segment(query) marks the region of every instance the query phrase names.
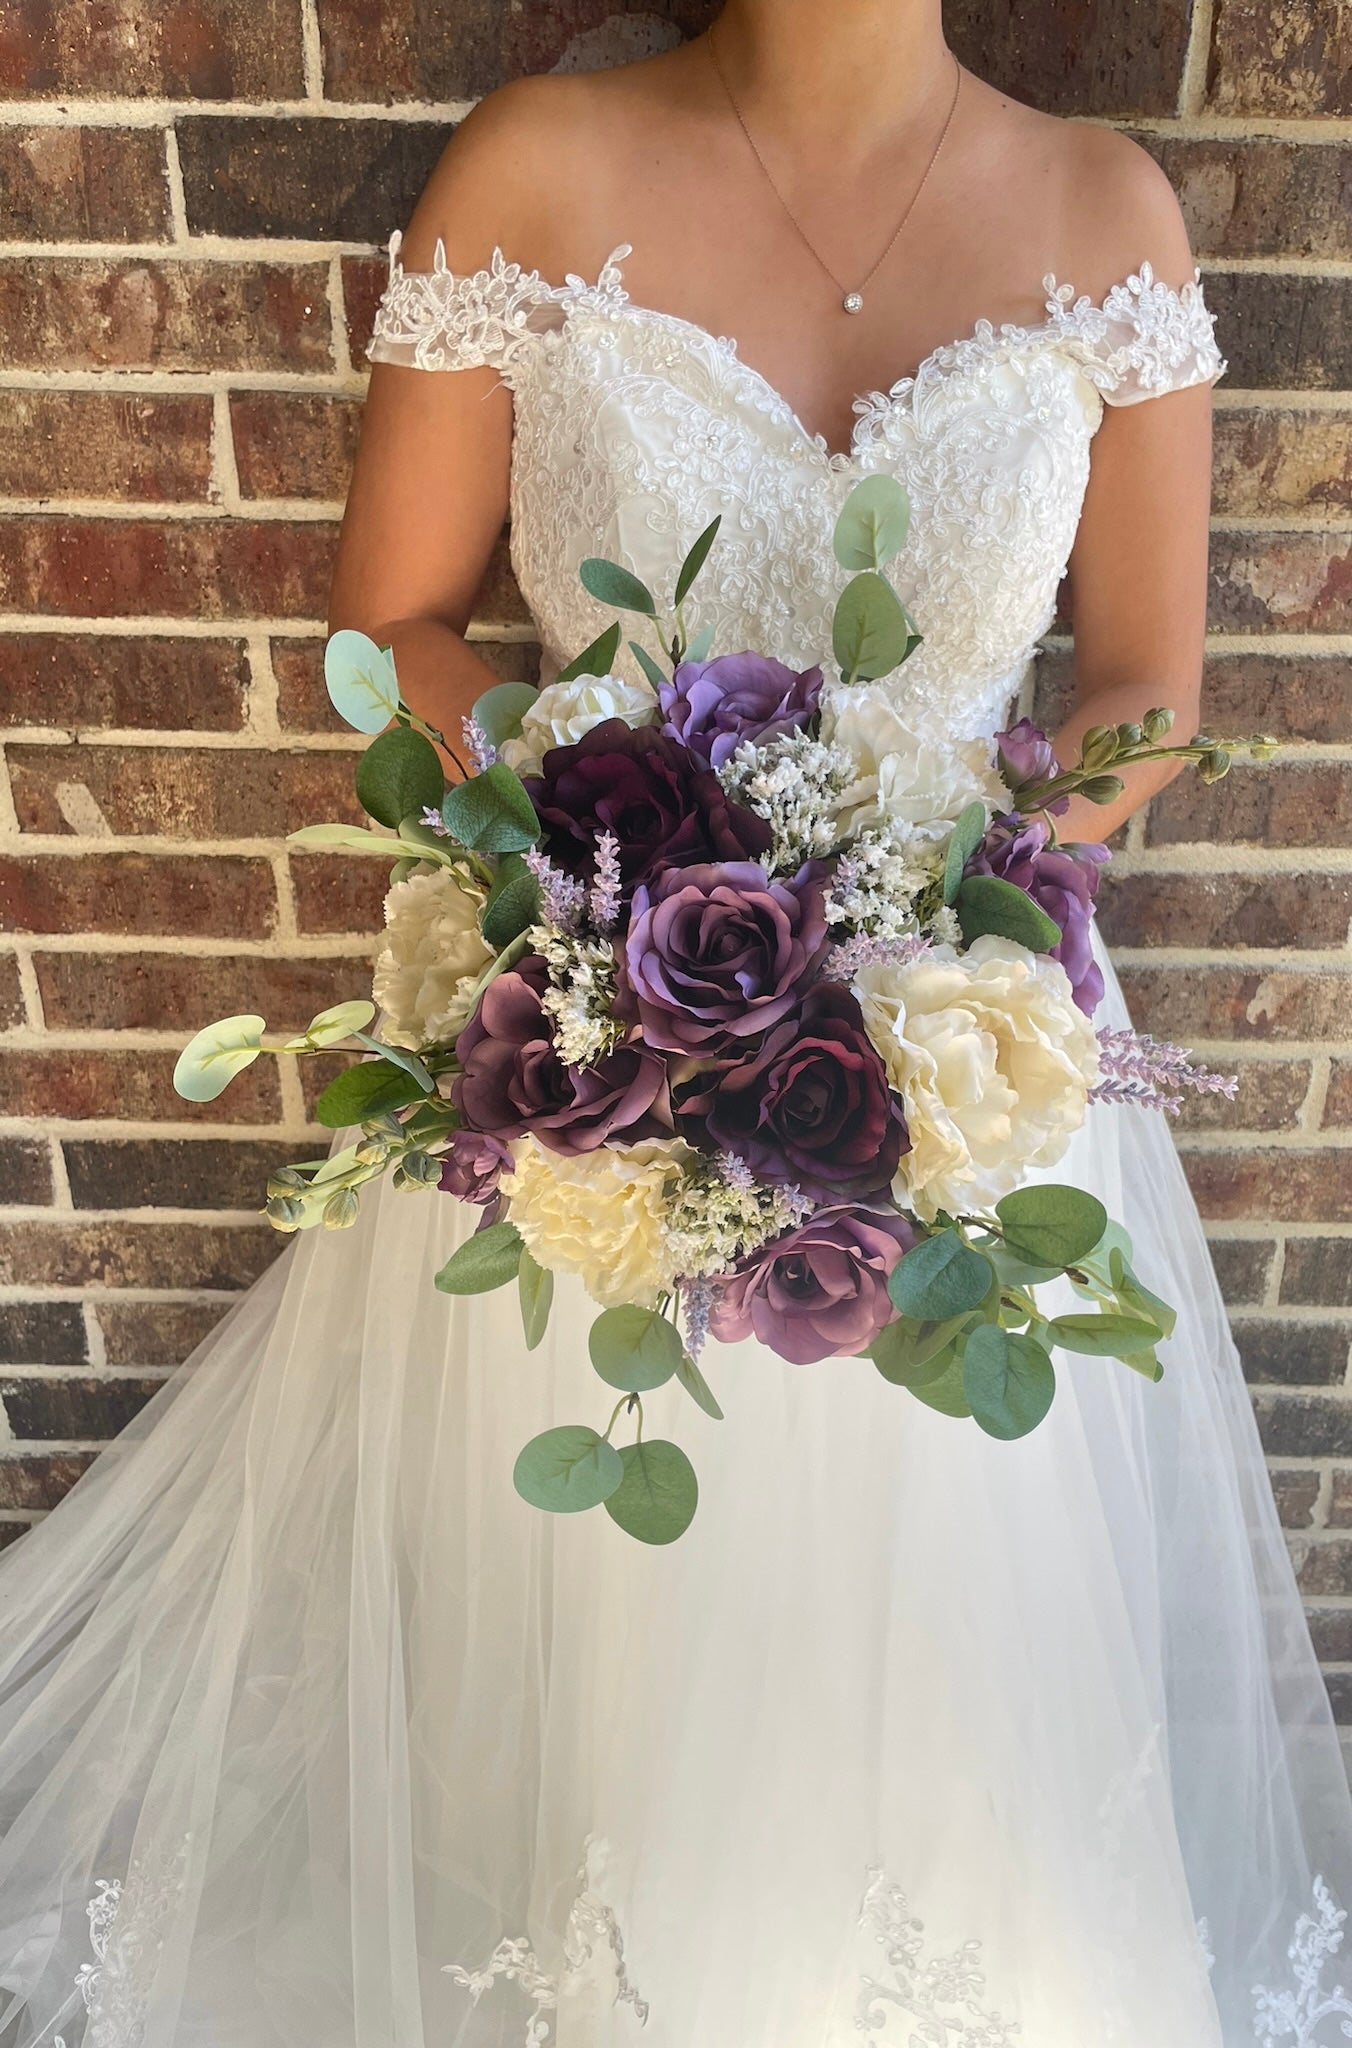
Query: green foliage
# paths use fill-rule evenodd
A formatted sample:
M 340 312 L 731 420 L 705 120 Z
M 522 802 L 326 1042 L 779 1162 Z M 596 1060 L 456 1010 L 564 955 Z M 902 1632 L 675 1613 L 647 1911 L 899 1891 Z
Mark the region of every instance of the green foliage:
M 369 1060 L 353 1065 L 342 1072 L 324 1089 L 315 1107 L 315 1119 L 327 1128 L 339 1129 L 363 1123 L 375 1116 L 404 1107 L 420 1099 L 424 1093 L 420 1083 L 411 1076 L 380 1060 Z
M 519 1297 L 523 1330 L 527 1351 L 538 1348 L 547 1330 L 554 1294 L 554 1273 L 541 1266 L 523 1246 L 521 1251 L 518 1272 Z
M 1082 1190 L 1059 1184 L 1046 1184 L 1019 1189 L 996 1203 L 996 1213 L 1007 1243 L 1013 1252 L 1035 1263 L 1063 1269 L 1080 1261 L 1100 1242 L 1108 1222 L 1103 1203 Z
M 984 838 L 986 827 L 986 806 L 979 800 L 975 800 L 962 811 L 957 821 L 947 849 L 943 880 L 943 901 L 951 907 L 957 897 L 963 882 L 964 869 Z
M 468 1295 L 492 1291 L 517 1277 L 524 1246 L 519 1232 L 510 1221 L 500 1221 L 478 1231 L 457 1249 L 436 1276 L 435 1285 L 440 1292 L 455 1295 Z
M 477 699 L 473 707 L 473 717 L 493 745 L 498 746 L 520 734 L 524 717 L 537 698 L 538 691 L 526 682 L 510 681 L 492 686 Z
M 581 676 L 602 676 L 610 674 L 613 670 L 621 636 L 621 626 L 616 620 L 572 662 L 558 672 L 555 681 L 562 683 L 569 682 Z
M 374 1038 L 362 1031 L 355 1031 L 350 1035 L 385 1062 L 399 1069 L 417 1082 L 422 1094 L 433 1094 L 436 1082 L 424 1062 L 415 1054 L 405 1049 Z
M 650 617 L 656 617 L 656 607 L 652 594 L 641 580 L 625 567 L 601 558 L 587 558 L 580 564 L 579 575 L 585 589 L 600 602 L 619 610 L 634 611 Z
M 392 836 L 363 827 L 334 824 L 320 824 L 299 829 L 287 835 L 287 844 L 308 849 L 329 852 L 348 852 L 414 861 L 427 861 L 446 866 L 454 866 L 463 862 L 464 852 L 429 832 L 427 839 Z
M 668 677 L 646 649 L 638 642 L 631 639 L 629 643 L 630 650 L 638 662 L 651 686 L 658 691 L 668 681 Z
M 539 821 L 520 779 L 504 763 L 496 763 L 488 769 L 453 786 L 446 794 L 441 812 L 449 833 L 463 846 L 483 854 L 521 852 L 535 843 L 540 833 Z
M 990 1293 L 994 1278 L 993 1268 L 985 1255 L 966 1244 L 955 1229 L 936 1231 L 903 1256 L 889 1278 L 889 1296 L 902 1315 L 924 1321 L 942 1322 L 978 1308 Z
M 173 1086 L 179 1095 L 188 1101 L 205 1102 L 216 1099 L 236 1074 L 254 1062 L 262 1050 L 261 1039 L 267 1023 L 260 1015 L 242 1014 L 214 1022 L 196 1033 L 180 1054 L 173 1074 Z
M 684 1350 L 676 1367 L 676 1377 L 700 1408 L 714 1420 L 724 1420 L 724 1414 L 696 1361 Z
M 593 1323 L 589 1339 L 590 1358 L 599 1376 L 612 1387 L 625 1392 L 644 1393 L 662 1385 L 678 1371 L 683 1357 L 682 1343 L 676 1328 L 655 1310 L 629 1305 L 604 1310 Z
M 623 1470 L 621 1484 L 605 1496 L 604 1507 L 617 1525 L 639 1541 L 661 1546 L 675 1540 L 690 1526 L 698 1503 L 698 1482 L 689 1458 L 676 1444 L 659 1440 L 631 1444 L 620 1451 Z
M 941 1377 L 947 1363 L 944 1353 L 951 1353 L 959 1337 L 970 1326 L 971 1316 L 969 1311 L 941 1321 L 918 1320 L 905 1318 L 885 1326 L 870 1348 L 869 1355 L 884 1378 L 897 1385 L 911 1387 Z
M 1035 1339 L 1004 1330 L 997 1323 L 980 1324 L 967 1338 L 962 1354 L 963 1387 L 975 1421 L 987 1434 L 1002 1440 L 1014 1440 L 1028 1434 L 1044 1419 L 1055 1395 L 1055 1374 L 1050 1355 Z
M 500 856 L 481 922 L 481 928 L 485 942 L 499 952 L 537 921 L 540 907 L 539 885 L 522 856 L 516 852 Z
M 598 1505 L 618 1488 L 626 1476 L 621 1454 L 591 1427 L 565 1424 L 537 1435 L 521 1450 L 514 1468 L 514 1484 L 519 1494 L 531 1505 L 556 1513 L 580 1512 Z
M 919 643 L 919 636 L 904 605 L 885 577 L 874 570 L 855 576 L 845 587 L 836 606 L 833 623 L 833 651 L 845 683 L 878 680 L 902 664 Z
M 1048 1338 L 1059 1348 L 1088 1355 L 1127 1358 L 1135 1353 L 1153 1350 L 1162 1333 L 1154 1322 L 1106 1312 L 1098 1314 L 1079 1314 L 1056 1317 L 1047 1327 Z
M 711 624 L 703 627 L 694 636 L 684 654 L 683 659 L 698 663 L 707 659 L 713 646 L 714 629 Z
M 909 528 L 910 506 L 906 491 L 896 479 L 880 472 L 857 483 L 845 501 L 834 531 L 833 546 L 836 559 L 847 571 L 881 570 L 905 545 Z
M 331 701 L 341 717 L 358 731 L 369 734 L 380 733 L 402 707 L 392 655 L 358 631 L 346 629 L 332 635 L 327 642 L 324 661 L 326 687 Z
M 965 1389 L 961 1354 L 957 1346 L 951 1345 L 935 1358 L 933 1371 L 915 1376 L 907 1381 L 908 1391 L 924 1405 L 955 1419 L 970 1419 L 972 1411 Z
M 970 945 L 980 936 L 991 934 L 1007 939 L 1036 952 L 1048 952 L 1062 941 L 1062 929 L 1021 890 L 1001 877 L 976 875 L 961 879 L 953 900 L 966 945 Z
M 445 779 L 435 747 L 422 734 L 398 725 L 379 734 L 360 757 L 356 771 L 356 794 L 366 812 L 380 823 L 396 830 L 407 816 L 419 817 L 425 808 L 439 808 L 445 791 Z
M 697 538 L 685 558 L 678 575 L 675 591 L 675 603 L 677 607 L 682 605 L 694 582 L 703 567 L 721 524 L 721 515 L 717 515 Z

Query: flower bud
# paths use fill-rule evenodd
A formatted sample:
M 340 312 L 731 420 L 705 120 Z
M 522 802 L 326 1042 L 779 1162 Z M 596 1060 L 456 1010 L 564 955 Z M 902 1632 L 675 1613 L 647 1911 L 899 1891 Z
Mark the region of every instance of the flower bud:
M 298 1229 L 305 1213 L 304 1201 L 294 1196 L 280 1195 L 268 1200 L 265 1212 L 269 1221 L 279 1230 L 289 1232 Z
M 1112 803 L 1123 794 L 1124 785 L 1120 777 L 1112 775 L 1100 775 L 1092 778 L 1082 785 L 1079 793 L 1089 801 L 1102 805 Z
M 1232 754 L 1223 747 L 1216 747 L 1209 753 L 1203 756 L 1199 763 L 1199 772 L 1204 783 L 1211 784 L 1223 779 L 1228 773 L 1232 764 Z
M 1118 727 L 1118 739 L 1121 746 L 1129 748 L 1135 748 L 1141 744 L 1145 736 L 1143 727 L 1138 724 L 1124 724 Z
M 1148 711 L 1143 722 L 1145 737 L 1155 744 L 1167 735 L 1173 727 L 1175 715 L 1172 710 L 1162 707 L 1157 707 Z
M 1118 748 L 1118 733 L 1115 727 L 1099 725 L 1088 729 L 1082 737 L 1080 768 L 1091 772 L 1106 765 L 1115 758 Z
M 325 1228 L 333 1230 L 348 1228 L 356 1222 L 359 1208 L 358 1197 L 354 1189 L 343 1188 L 334 1193 L 325 1204 L 322 1220 Z

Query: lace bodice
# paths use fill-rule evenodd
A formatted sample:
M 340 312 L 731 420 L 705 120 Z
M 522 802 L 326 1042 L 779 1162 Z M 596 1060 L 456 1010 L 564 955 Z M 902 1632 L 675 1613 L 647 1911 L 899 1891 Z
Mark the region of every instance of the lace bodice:
M 932 351 L 914 375 L 856 400 L 851 447 L 834 453 L 727 338 L 631 301 L 622 283 L 620 244 L 592 283 L 574 275 L 554 286 L 495 252 L 488 268 L 453 275 L 439 244 L 431 273 L 404 270 L 396 236 L 370 357 L 432 371 L 493 365 L 514 393 L 511 558 L 542 638 L 546 677 L 590 642 L 610 619 L 578 583 L 580 559 L 597 553 L 624 562 L 661 594 L 670 590 L 681 555 L 716 513 L 723 513 L 715 571 L 701 580 L 692 631 L 712 624 L 718 650 L 756 647 L 800 667 L 829 656 L 831 615 L 841 582 L 830 539 L 843 498 L 861 475 L 887 470 L 903 482 L 914 506 L 910 541 L 889 572 L 926 636 L 910 662 L 884 685 L 935 728 L 970 736 L 993 731 L 1050 622 L 1077 528 L 1103 403 L 1122 405 L 1217 378 L 1225 370 L 1198 274 L 1179 290 L 1155 279 L 1148 261 L 1096 303 L 1046 275 L 1045 320 L 1028 326 L 980 321 L 970 335 Z

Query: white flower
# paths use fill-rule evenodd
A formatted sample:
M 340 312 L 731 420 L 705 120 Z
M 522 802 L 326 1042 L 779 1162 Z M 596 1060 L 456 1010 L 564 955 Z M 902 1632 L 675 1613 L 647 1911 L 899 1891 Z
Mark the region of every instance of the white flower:
M 478 922 L 486 897 L 457 870 L 439 866 L 435 869 L 420 868 L 391 887 L 385 901 L 386 931 L 374 965 L 373 996 L 381 1011 L 378 1030 L 387 1043 L 413 1049 L 437 1041 L 454 1039 L 470 1015 L 470 991 L 494 953 L 481 936 Z
M 679 1140 L 649 1140 L 626 1148 L 603 1146 L 582 1155 L 556 1155 L 530 1136 L 513 1145 L 513 1169 L 500 1181 L 511 1217 L 532 1255 L 545 1268 L 577 1274 L 592 1297 L 603 1305 L 655 1305 L 659 1292 L 672 1283 L 664 1245 L 669 1196 L 694 1154 Z
M 833 852 L 841 837 L 837 813 L 841 792 L 853 782 L 855 765 L 849 753 L 829 746 L 804 731 L 792 731 L 761 742 L 743 741 L 717 771 L 724 788 L 731 797 L 768 821 L 774 835 L 768 864 L 773 872 L 794 872 L 807 860 Z
M 870 1037 L 903 1101 L 913 1150 L 903 1157 L 895 1186 L 898 1197 L 929 1221 L 940 1208 L 955 1214 L 988 1207 L 1022 1183 L 1029 1170 L 1056 1162 L 1083 1121 L 1090 1088 L 1098 1077 L 1099 1053 L 1093 1025 L 1074 1003 L 1069 978 L 1059 963 L 999 937 L 983 936 L 964 954 L 939 946 L 907 963 L 864 966 L 853 981 Z
M 633 728 L 653 723 L 658 708 L 655 690 L 646 682 L 632 682 L 615 675 L 598 676 L 583 675 L 567 682 L 557 682 L 542 688 L 524 716 L 520 736 L 504 741 L 499 749 L 502 760 L 520 776 L 537 773 L 549 748 L 576 742 L 597 725 L 617 717 Z
M 884 698 L 857 691 L 833 693 L 823 719 L 823 738 L 854 758 L 856 777 L 837 799 L 841 826 L 848 834 L 891 820 L 908 827 L 916 838 L 930 842 L 945 840 L 961 811 L 978 798 L 992 811 L 1009 808 L 1010 798 L 993 767 L 989 743 L 929 737 L 910 725 Z

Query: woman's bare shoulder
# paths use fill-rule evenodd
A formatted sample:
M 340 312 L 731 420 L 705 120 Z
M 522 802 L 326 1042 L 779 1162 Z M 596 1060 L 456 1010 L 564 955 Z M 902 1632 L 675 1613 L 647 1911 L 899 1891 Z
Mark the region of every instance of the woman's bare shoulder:
M 1064 217 L 1067 252 L 1060 278 L 1099 303 L 1108 291 L 1148 263 L 1158 279 L 1177 288 L 1193 278 L 1195 263 L 1188 228 L 1177 196 L 1164 170 L 1146 148 L 1121 131 L 1081 119 L 1062 121 L 1063 173 L 1067 198 Z

